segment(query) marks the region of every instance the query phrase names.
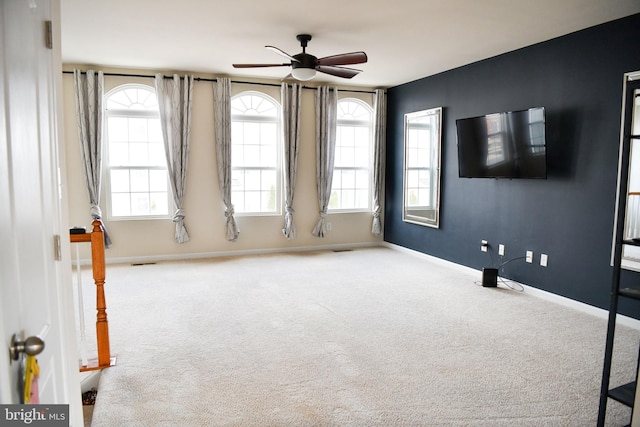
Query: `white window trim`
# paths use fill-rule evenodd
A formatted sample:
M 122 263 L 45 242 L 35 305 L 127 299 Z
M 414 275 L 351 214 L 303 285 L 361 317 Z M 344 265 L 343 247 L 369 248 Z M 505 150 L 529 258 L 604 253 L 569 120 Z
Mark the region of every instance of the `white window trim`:
M 338 99 L 338 103 L 343 102 L 354 102 L 359 104 L 365 108 L 371 113 L 371 121 L 348 119 L 340 120 L 336 122 L 336 126 L 340 125 L 368 127 L 370 129 L 369 154 L 369 194 L 366 208 L 327 208 L 327 214 L 364 213 L 370 213 L 373 208 L 373 175 L 374 143 L 374 132 L 373 119 L 375 112 L 372 106 L 364 100 L 351 97 Z M 341 169 L 365 169 L 363 168 L 345 167 Z M 334 165 L 334 170 L 341 168 Z
M 158 118 L 160 117 L 159 111 L 121 109 L 106 109 L 108 97 L 120 91 L 130 88 L 144 88 L 156 92 L 153 86 L 137 83 L 126 83 L 115 87 L 103 95 L 104 114 L 103 127 L 103 145 L 102 149 L 103 159 L 102 181 L 106 200 L 106 219 L 109 221 L 147 221 L 172 219 L 176 209 L 172 194 L 170 182 L 167 181 L 168 211 L 167 215 L 121 216 L 113 216 L 111 211 L 112 201 L 110 174 L 111 167 L 109 161 L 108 117 L 142 117 L 147 118 L 151 117 Z M 163 168 L 155 167 L 138 167 L 146 170 L 153 169 L 163 169 L 168 171 L 167 167 Z M 130 169 L 136 169 L 137 167 L 113 167 L 113 169 L 125 168 Z
M 231 97 L 231 101 L 237 98 L 254 95 L 268 100 L 276 106 L 277 116 L 273 117 L 257 115 L 249 115 L 231 114 L 231 122 L 237 121 L 241 122 L 264 123 L 276 123 L 277 134 L 276 153 L 277 158 L 276 173 L 276 210 L 272 212 L 241 212 L 235 211 L 234 216 L 239 217 L 266 217 L 283 216 L 283 210 L 284 196 L 283 159 L 284 143 L 283 139 L 281 103 L 271 96 L 263 92 L 255 90 L 248 90 L 237 93 Z M 246 170 L 253 169 L 250 167 L 234 167 L 231 164 L 231 169 Z M 256 167 L 254 169 L 262 170 L 262 168 Z

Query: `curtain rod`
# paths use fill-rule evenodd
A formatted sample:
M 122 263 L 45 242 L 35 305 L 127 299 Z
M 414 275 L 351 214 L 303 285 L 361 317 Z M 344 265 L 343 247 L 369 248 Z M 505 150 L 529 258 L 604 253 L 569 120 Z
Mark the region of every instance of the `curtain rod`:
M 104 71 L 103 76 L 129 77 L 150 78 L 155 78 L 155 75 L 141 74 L 110 73 Z M 231 83 L 241 84 L 245 84 L 265 86 L 280 87 L 280 84 L 271 83 L 257 82 L 242 81 L 232 80 Z M 376 94 L 372 91 L 343 89 L 338 91 L 347 92 L 357 93 Z M 218 82 L 216 78 L 208 78 L 194 77 L 194 81 Z M 318 89 L 315 87 L 303 86 L 301 87 L 304 89 Z M 63 74 L 73 74 L 73 71 L 63 71 Z M 172 76 L 165 76 L 163 77 L 169 79 L 174 77 Z M 86 73 L 84 70 L 80 73 Z

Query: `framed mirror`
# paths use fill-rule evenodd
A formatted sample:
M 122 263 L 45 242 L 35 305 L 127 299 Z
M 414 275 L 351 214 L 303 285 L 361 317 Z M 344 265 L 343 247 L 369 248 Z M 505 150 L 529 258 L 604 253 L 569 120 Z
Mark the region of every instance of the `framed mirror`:
M 409 113 L 404 115 L 404 170 L 403 193 L 403 208 L 402 217 L 403 221 L 438 228 L 439 224 L 441 149 L 442 107 Z

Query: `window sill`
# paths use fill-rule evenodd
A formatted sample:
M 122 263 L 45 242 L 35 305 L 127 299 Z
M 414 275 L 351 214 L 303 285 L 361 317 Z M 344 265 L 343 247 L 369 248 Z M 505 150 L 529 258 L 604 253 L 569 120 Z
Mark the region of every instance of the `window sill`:
M 172 220 L 173 216 L 134 216 L 132 217 L 107 217 L 105 221 L 111 222 L 134 221 L 142 221 L 165 220 Z
M 327 211 L 328 214 L 339 214 L 366 213 L 370 213 L 373 211 L 369 208 L 365 208 L 367 209 L 332 209 Z

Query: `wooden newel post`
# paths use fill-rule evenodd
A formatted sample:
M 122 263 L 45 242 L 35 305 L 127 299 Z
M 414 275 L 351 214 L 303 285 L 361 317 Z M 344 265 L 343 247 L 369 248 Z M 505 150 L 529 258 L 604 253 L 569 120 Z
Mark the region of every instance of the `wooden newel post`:
M 92 222 L 93 228 L 91 235 L 92 257 L 92 264 L 93 276 L 96 287 L 96 307 L 97 311 L 96 330 L 98 357 L 98 365 L 101 367 L 110 366 L 111 362 L 108 325 L 106 309 L 106 301 L 104 289 L 105 277 L 105 259 L 104 234 L 100 220 L 95 220 Z

